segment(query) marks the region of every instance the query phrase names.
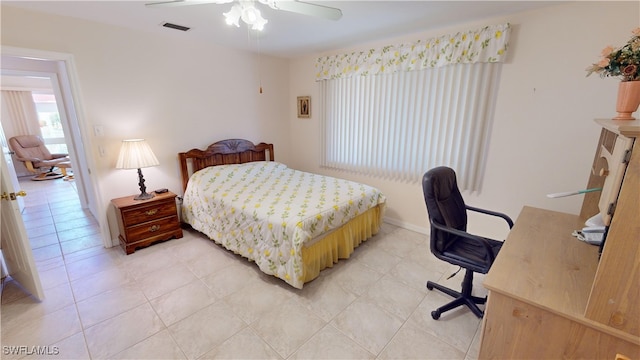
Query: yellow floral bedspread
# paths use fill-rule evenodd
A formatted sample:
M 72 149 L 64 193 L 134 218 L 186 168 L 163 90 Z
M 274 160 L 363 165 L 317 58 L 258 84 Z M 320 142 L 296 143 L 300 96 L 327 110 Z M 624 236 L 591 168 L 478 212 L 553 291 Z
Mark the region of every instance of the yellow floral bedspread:
M 380 190 L 360 183 L 294 170 L 278 162 L 252 162 L 250 163 L 210 167 L 194 173 L 190 179 L 185 194 L 182 208 L 183 220 L 195 229 L 204 233 L 216 242 L 233 251 L 256 262 L 262 272 L 277 276 L 296 288 L 302 288 L 304 278 L 301 253 L 303 246 L 316 237 L 341 226 L 356 216 L 386 201 Z

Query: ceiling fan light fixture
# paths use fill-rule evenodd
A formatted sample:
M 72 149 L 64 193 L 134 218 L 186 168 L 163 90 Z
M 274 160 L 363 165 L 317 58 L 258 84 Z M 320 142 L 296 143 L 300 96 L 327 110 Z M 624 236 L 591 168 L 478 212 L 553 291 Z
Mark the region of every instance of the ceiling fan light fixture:
M 254 30 L 261 31 L 264 29 L 264 26 L 268 21 L 260 16 L 255 22 L 252 26 L 253 31 Z
M 298 0 L 160 0 L 155 2 L 148 3 L 144 6 L 151 7 L 167 7 L 189 5 L 207 4 L 211 3 L 216 4 L 221 4 L 234 3 L 230 10 L 224 14 L 227 25 L 234 25 L 239 28 L 239 20 L 241 19 L 254 30 L 260 31 L 264 29 L 264 25 L 269 21 L 263 18 L 259 10 L 255 7 L 256 2 L 270 7 L 276 10 L 280 10 L 323 18 L 333 20 L 338 20 L 342 17 L 342 13 L 340 9 L 318 4 L 310 3 Z
M 246 23 L 250 25 L 253 25 L 261 16 L 260 11 L 257 9 L 251 4 L 249 5 L 245 5 L 242 10 L 242 12 L 241 19 Z
M 239 28 L 239 21 L 240 19 L 254 30 L 260 31 L 264 30 L 264 26 L 268 21 L 262 17 L 260 10 L 256 8 L 254 0 L 240 0 L 235 4 L 233 5 L 229 12 L 223 13 L 225 17 L 225 22 L 229 25 L 234 25 Z M 273 2 L 273 0 L 259 0 L 261 1 Z
M 225 15 L 225 20 L 228 25 L 234 25 L 239 28 L 239 20 L 242 14 L 242 10 L 240 6 L 241 5 L 236 4 L 234 5 L 233 5 L 229 12 L 223 13 L 224 17 Z

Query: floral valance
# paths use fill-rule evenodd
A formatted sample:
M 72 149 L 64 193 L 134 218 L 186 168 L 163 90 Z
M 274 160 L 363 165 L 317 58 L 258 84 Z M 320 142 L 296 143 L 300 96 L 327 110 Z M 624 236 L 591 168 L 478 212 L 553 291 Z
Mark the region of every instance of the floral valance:
M 364 76 L 439 67 L 452 64 L 486 62 L 503 62 L 509 44 L 510 24 L 487 26 L 481 29 L 442 36 L 426 40 L 420 40 L 414 43 L 386 46 L 379 49 L 322 57 L 318 58 L 316 62 L 316 81 L 329 79 L 342 78 L 358 75 Z

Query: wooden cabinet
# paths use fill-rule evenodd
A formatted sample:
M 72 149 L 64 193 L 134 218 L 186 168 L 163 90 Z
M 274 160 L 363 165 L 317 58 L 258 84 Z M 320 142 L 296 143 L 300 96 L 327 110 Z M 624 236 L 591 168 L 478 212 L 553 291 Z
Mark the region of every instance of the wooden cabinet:
M 126 254 L 131 254 L 138 248 L 148 246 L 155 242 L 175 238 L 181 238 L 183 235 L 177 212 L 176 199 L 175 201 L 176 194 L 169 192 L 158 194 L 152 198 L 147 200 L 134 200 L 134 195 L 111 200 L 115 207 L 118 220 L 120 245 L 125 250 Z
M 622 158 L 626 166 L 620 182 L 610 190 L 586 195 L 580 216 L 527 207 L 523 209 L 484 282 L 489 294 L 482 326 L 481 359 L 574 358 L 615 359 L 619 354 L 634 359 L 640 358 L 640 142 L 636 139 L 640 134 L 640 121 L 623 121 L 597 120 L 603 131 L 587 186 L 595 187 L 604 185 L 600 149 L 613 146 L 616 136 L 631 140 L 632 150 Z M 585 219 L 599 212 L 601 208 L 612 211 L 609 229 L 603 248 L 581 242 L 571 235 L 572 231 L 583 227 Z M 603 194 L 614 196 L 613 207 L 600 201 Z

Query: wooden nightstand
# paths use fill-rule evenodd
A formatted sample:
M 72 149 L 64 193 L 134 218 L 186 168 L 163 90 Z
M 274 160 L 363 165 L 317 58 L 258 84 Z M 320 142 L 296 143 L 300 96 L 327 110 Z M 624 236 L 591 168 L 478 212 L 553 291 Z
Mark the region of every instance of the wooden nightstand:
M 135 195 L 114 199 L 110 202 L 115 206 L 117 215 L 120 234 L 119 236 L 120 244 L 127 254 L 133 253 L 136 249 L 150 245 L 155 242 L 166 240 L 173 238 L 181 238 L 183 234 L 177 212 L 177 208 L 175 199 L 176 194 L 169 192 L 161 194 L 156 194 L 153 198 L 146 200 L 134 200 Z

